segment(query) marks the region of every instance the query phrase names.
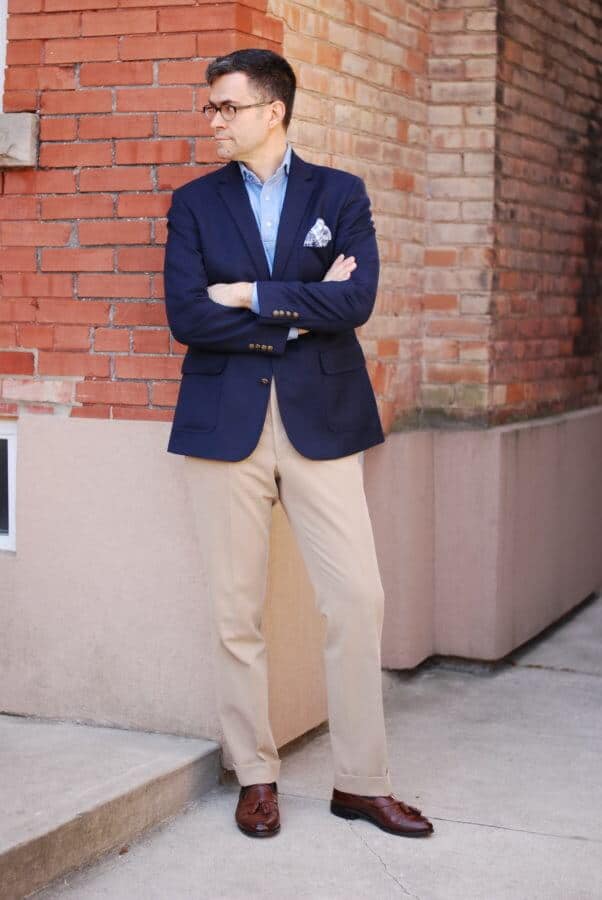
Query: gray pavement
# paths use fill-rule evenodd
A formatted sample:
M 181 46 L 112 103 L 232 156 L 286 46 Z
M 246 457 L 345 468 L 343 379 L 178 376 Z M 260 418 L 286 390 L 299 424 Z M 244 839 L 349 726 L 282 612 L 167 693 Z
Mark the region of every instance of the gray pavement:
M 333 772 L 326 726 L 284 750 L 279 785 L 282 829 L 277 837 L 259 840 L 242 835 L 233 822 L 238 784 L 219 785 L 169 821 L 90 868 L 62 879 L 35 897 L 126 900 L 200 900 L 204 898 L 309 898 L 313 900 L 414 898 L 432 900 L 601 900 L 602 888 L 602 599 L 585 604 L 567 621 L 501 664 L 490 666 L 448 660 L 428 662 L 412 673 L 382 673 L 391 769 L 396 796 L 420 807 L 433 821 L 436 833 L 427 839 L 410 839 L 389 835 L 364 820 L 341 820 L 328 812 Z

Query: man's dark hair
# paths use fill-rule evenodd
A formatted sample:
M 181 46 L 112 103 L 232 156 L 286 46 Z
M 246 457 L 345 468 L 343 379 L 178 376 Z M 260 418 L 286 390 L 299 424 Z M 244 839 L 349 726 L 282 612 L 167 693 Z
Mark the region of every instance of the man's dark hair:
M 285 105 L 285 112 L 282 122 L 286 131 L 291 119 L 296 88 L 296 77 L 292 68 L 286 59 L 273 51 L 259 48 L 248 48 L 215 58 L 208 66 L 206 72 L 206 81 L 210 86 L 220 76 L 236 72 L 242 72 L 246 74 L 252 86 L 256 88 L 262 101 L 281 100 Z

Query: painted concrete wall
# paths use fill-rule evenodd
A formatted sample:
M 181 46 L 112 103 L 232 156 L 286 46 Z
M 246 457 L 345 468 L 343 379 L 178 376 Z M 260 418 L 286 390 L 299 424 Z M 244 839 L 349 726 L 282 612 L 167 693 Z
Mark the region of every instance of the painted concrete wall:
M 17 479 L 17 551 L 0 553 L 0 710 L 220 739 L 210 652 L 210 617 L 180 457 L 166 453 L 167 423 L 63 418 L 23 414 L 19 420 Z M 383 663 L 386 668 L 410 668 L 435 652 L 495 660 L 538 632 L 602 584 L 602 483 L 599 477 L 602 441 L 602 410 L 594 408 L 532 423 L 481 430 L 399 432 L 365 454 L 365 480 L 387 600 L 383 639 Z M 313 593 L 282 508 L 275 506 L 264 626 L 269 648 L 272 723 L 280 746 L 327 719 L 322 657 L 323 621 L 313 605 Z

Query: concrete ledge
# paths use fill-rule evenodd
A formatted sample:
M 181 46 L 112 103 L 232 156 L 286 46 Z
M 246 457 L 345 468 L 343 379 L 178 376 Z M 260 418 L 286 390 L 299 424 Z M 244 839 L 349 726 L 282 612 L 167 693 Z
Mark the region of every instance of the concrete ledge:
M 29 112 L 21 112 L 19 113 L 0 113 L 0 168 L 31 167 L 37 165 L 37 158 L 39 119 L 37 114 Z
M 3 791 L 2 824 L 0 834 L 0 892 L 3 900 L 18 900 L 63 874 L 93 861 L 109 851 L 118 848 L 160 822 L 172 816 L 218 783 L 220 774 L 219 745 L 212 741 L 48 722 L 0 716 L 2 770 L 10 775 Z
M 555 417 L 488 429 L 395 433 L 366 456 L 366 483 L 387 599 L 383 644 L 383 665 L 389 668 L 409 668 L 433 653 L 489 660 L 499 659 L 562 616 L 602 585 L 602 480 L 600 476 L 602 437 L 602 408 L 595 407 Z

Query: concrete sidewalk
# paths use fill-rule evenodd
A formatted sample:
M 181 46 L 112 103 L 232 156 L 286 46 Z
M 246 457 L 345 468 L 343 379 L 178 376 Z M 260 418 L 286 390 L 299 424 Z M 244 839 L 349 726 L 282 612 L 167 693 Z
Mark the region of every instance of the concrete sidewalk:
M 396 796 L 420 807 L 435 824 L 434 836 L 416 841 L 391 835 L 362 820 L 346 821 L 331 815 L 328 806 L 332 785 L 330 745 L 326 726 L 285 751 L 279 783 L 282 830 L 276 837 L 260 840 L 244 836 L 233 822 L 238 790 L 236 782 L 214 788 L 176 817 L 91 868 L 68 877 L 35 896 L 41 898 L 187 900 L 206 898 L 309 898 L 313 900 L 415 898 L 431 900 L 599 900 L 602 893 L 602 601 L 598 597 L 540 639 L 500 664 L 490 666 L 450 661 L 428 662 L 411 674 L 383 672 L 391 767 Z

